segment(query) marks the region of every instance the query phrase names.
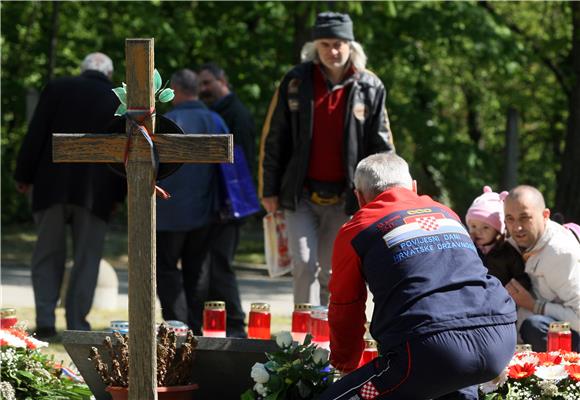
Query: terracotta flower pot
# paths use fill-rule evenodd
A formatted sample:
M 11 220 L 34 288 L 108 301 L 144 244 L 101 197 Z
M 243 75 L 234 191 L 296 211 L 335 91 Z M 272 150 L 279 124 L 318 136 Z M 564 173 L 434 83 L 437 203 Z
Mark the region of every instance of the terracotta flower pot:
M 157 387 L 158 400 L 194 400 L 194 391 L 198 389 L 198 384 L 192 384 L 190 385 L 179 386 Z M 105 390 L 111 394 L 113 400 L 128 400 L 128 387 L 107 386 Z

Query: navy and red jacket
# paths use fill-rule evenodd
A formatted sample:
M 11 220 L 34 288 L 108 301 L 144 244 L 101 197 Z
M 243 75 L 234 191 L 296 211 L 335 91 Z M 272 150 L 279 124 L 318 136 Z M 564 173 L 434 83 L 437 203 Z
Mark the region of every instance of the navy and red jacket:
M 371 334 L 378 342 L 382 352 L 403 343 L 410 338 L 433 334 L 444 330 L 512 323 L 516 321 L 515 304 L 507 292 L 496 278 L 488 275 L 467 232 L 456 214 L 450 209 L 434 201 L 429 196 L 420 196 L 408 189 L 397 187 L 385 191 L 363 207 L 341 229 L 335 241 L 330 284 L 329 316 L 332 365 L 342 371 L 351 371 L 357 367 L 364 345 L 365 304 L 367 296 L 367 283 L 374 298 L 374 309 L 370 330 Z

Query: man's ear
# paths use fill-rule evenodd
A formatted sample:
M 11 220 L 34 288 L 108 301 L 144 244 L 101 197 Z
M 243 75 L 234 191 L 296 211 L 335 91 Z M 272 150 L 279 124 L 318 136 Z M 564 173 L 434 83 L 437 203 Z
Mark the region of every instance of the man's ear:
M 547 208 L 543 210 L 542 214 L 545 220 L 549 219 L 551 214 L 550 209 Z

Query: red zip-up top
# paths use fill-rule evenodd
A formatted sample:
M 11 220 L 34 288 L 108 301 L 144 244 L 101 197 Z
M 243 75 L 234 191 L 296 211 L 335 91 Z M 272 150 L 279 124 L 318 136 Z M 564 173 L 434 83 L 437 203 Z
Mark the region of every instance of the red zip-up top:
M 324 182 L 341 182 L 345 179 L 344 154 L 343 146 L 344 140 L 344 127 L 346 107 L 349 85 L 352 81 L 351 77 L 355 71 L 352 67 L 347 71 L 342 83 L 332 86 L 318 63 L 313 69 L 314 97 L 314 105 L 312 139 L 310 150 L 309 165 L 307 173 L 308 178 Z
M 371 324 L 371 334 L 378 342 L 382 351 L 402 344 L 410 338 L 436 333 L 444 330 L 513 323 L 516 319 L 515 306 L 511 298 L 497 279 L 488 275 L 466 230 L 455 212 L 425 196 L 419 196 L 412 191 L 398 187 L 387 190 L 362 208 L 341 229 L 335 241 L 330 284 L 329 316 L 332 365 L 343 371 L 351 371 L 357 367 L 364 345 L 365 304 L 367 296 L 366 283 L 373 295 L 374 309 Z

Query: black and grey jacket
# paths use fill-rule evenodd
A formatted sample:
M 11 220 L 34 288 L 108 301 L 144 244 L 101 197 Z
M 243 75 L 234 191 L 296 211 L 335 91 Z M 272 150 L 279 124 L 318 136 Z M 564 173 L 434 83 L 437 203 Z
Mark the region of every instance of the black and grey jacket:
M 280 207 L 294 210 L 301 197 L 308 167 L 312 132 L 313 99 L 314 95 L 313 86 L 313 62 L 306 62 L 296 66 L 284 76 L 271 102 L 263 128 L 260 154 L 259 189 L 261 197 L 279 196 Z M 355 168 L 360 160 L 374 153 L 394 151 L 391 131 L 385 104 L 386 91 L 380 79 L 368 70 L 354 72 L 349 85 L 344 126 L 344 133 L 345 187 L 346 199 L 345 210 L 348 215 L 354 213 L 357 208 L 356 198 L 352 192 Z

